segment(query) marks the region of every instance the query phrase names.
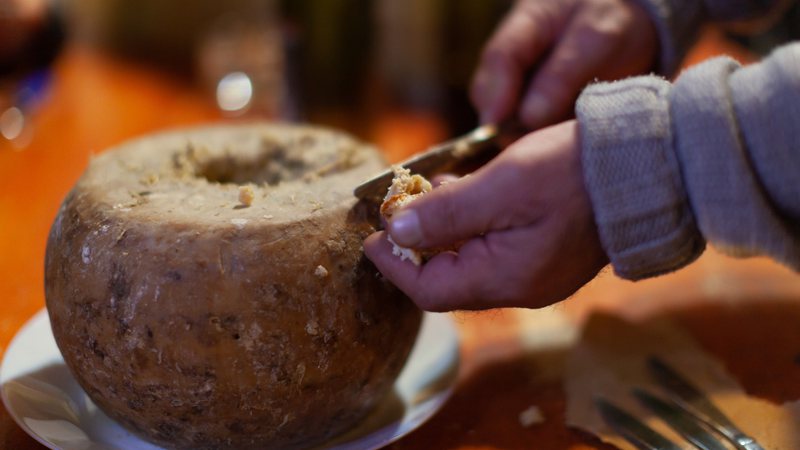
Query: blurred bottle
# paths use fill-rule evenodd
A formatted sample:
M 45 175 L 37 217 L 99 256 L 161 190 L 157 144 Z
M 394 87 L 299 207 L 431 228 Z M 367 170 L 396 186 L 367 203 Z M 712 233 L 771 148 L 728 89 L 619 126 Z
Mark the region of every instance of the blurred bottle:
M 288 64 L 291 91 L 295 93 L 301 117 L 312 121 L 335 125 L 364 136 L 370 134 L 365 129 L 388 109 L 406 109 L 443 116 L 452 129 L 466 129 L 474 127 L 476 118 L 467 99 L 468 84 L 482 45 L 510 4 L 510 0 L 283 0 L 280 4 L 284 22 L 287 26 Z
M 434 111 L 445 120 L 452 134 L 461 134 L 476 126 L 477 118 L 468 99 L 469 84 L 483 46 L 498 22 L 511 5 L 511 0 L 411 0 L 400 2 L 393 0 L 377 0 L 375 19 L 377 26 L 377 63 L 383 77 L 387 80 L 393 100 L 412 108 Z
M 299 117 L 303 120 L 333 125 L 358 133 L 362 131 L 366 113 L 364 106 L 371 74 L 371 57 L 374 46 L 374 35 L 372 16 L 375 0 L 282 0 L 280 4 L 282 16 L 284 21 L 291 89 L 297 102 Z

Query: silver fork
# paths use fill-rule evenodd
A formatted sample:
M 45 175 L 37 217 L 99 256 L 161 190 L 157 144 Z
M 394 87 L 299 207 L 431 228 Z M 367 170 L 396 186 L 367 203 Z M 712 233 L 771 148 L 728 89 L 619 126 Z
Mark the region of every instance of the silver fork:
M 633 394 L 640 403 L 676 431 L 684 438 L 699 449 L 706 450 L 727 450 L 726 446 L 706 429 L 704 424 L 685 412 L 673 401 L 669 399 L 662 399 L 640 389 L 634 389 Z
M 633 445 L 640 450 L 682 450 L 679 446 L 643 423 L 630 414 L 604 399 L 605 398 L 595 398 L 595 404 L 601 416 L 608 426 Z
M 638 449 L 643 450 L 677 450 L 683 448 L 648 426 L 627 412 L 602 398 L 598 398 L 594 401 L 605 422 L 615 431 Z M 640 401 L 639 395 L 647 395 L 647 408 L 654 408 L 653 412 L 688 441 L 697 448 L 703 450 L 728 450 L 720 441 L 695 421 L 693 417 L 684 415 L 683 411 L 642 391 L 635 391 Z
M 743 432 L 697 388 L 658 357 L 650 357 L 648 361 L 648 369 L 655 380 L 671 397 L 680 408 L 719 433 L 734 445 L 738 450 L 764 450 L 754 439 Z
M 669 398 L 661 398 L 641 389 L 634 389 L 633 394 L 640 403 L 700 450 L 724 450 L 728 448 L 709 431 L 715 431 L 740 450 L 764 450 L 759 444 L 740 430 L 698 389 L 658 358 L 652 357 L 648 360 L 648 367 L 652 376 L 667 393 Z M 595 402 L 601 415 L 607 424 L 639 449 L 650 450 L 671 450 L 679 447 L 626 412 L 599 397 Z

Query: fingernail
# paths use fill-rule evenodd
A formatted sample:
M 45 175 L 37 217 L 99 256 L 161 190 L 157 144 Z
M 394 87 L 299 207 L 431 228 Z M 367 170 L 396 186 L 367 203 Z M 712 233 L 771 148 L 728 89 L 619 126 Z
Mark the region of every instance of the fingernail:
M 389 226 L 389 233 L 392 238 L 397 244 L 408 247 L 414 247 L 419 245 L 422 241 L 422 236 L 419 217 L 416 211 L 412 210 L 401 210 L 394 215 L 390 221 Z
M 522 112 L 523 118 L 525 122 L 534 123 L 540 123 L 546 120 L 551 113 L 550 102 L 543 96 L 539 94 L 531 94 L 525 101 Z

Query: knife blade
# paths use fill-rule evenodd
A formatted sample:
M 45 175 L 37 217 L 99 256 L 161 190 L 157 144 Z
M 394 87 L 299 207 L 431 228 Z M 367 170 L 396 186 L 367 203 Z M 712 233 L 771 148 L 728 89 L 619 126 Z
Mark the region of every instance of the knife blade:
M 640 450 L 680 450 L 680 447 L 662 435 L 621 409 L 602 398 L 595 398 L 595 404 L 601 416 L 608 426 Z
M 648 368 L 655 381 L 667 392 L 674 396 L 677 404 L 688 413 L 693 415 L 721 434 L 740 450 L 764 450 L 754 439 L 743 432 L 696 387 L 657 357 L 653 356 L 648 359 Z
M 479 157 L 492 150 L 497 150 L 493 144 L 500 133 L 500 127 L 493 124 L 486 124 L 478 127 L 464 135 L 430 148 L 424 152 L 414 156 L 398 165 L 410 169 L 412 173 L 428 177 L 451 170 L 464 161 Z M 354 191 L 354 195 L 360 199 L 382 199 L 391 184 L 394 175 L 392 170 L 388 169 L 357 186 Z
M 649 410 L 691 443 L 701 450 L 727 450 L 727 447 L 723 444 L 705 428 L 700 423 L 694 416 L 688 413 L 673 402 L 667 400 L 663 400 L 647 392 L 640 389 L 633 389 L 633 395 L 645 408 Z

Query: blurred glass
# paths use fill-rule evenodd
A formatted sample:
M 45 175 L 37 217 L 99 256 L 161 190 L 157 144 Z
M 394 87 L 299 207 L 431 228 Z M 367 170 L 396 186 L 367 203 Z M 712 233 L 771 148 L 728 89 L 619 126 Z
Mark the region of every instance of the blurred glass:
M 0 144 L 4 147 L 8 146 L 14 150 L 24 150 L 32 140 L 33 132 L 30 117 L 45 96 L 50 79 L 49 66 L 59 52 L 63 39 L 63 30 L 60 12 L 56 3 L 46 0 L 0 0 Z
M 208 27 L 199 35 L 195 50 L 195 62 L 196 74 L 207 90 L 214 90 L 217 104 L 225 115 L 237 117 L 247 115 L 286 120 L 296 119 L 296 113 L 289 95 L 284 45 L 284 40 L 279 27 L 276 4 L 268 1 L 260 1 L 257 5 L 242 3 L 237 10 L 230 10 L 211 21 Z
M 288 97 L 283 39 L 278 14 L 277 2 L 272 0 L 199 0 L 188 2 L 173 0 L 70 0 L 68 9 L 73 34 L 77 40 L 111 51 L 119 55 L 136 59 L 160 66 L 175 74 L 193 80 L 215 100 L 223 113 L 229 116 L 257 116 L 287 120 L 292 119 L 294 114 Z M 230 95 L 242 95 L 242 88 L 250 90 L 248 101 L 236 108 Z
M 253 99 L 253 84 L 249 75 L 244 72 L 232 72 L 223 76 L 217 84 L 216 95 L 216 101 L 220 109 L 231 114 L 240 114 L 246 112 Z

